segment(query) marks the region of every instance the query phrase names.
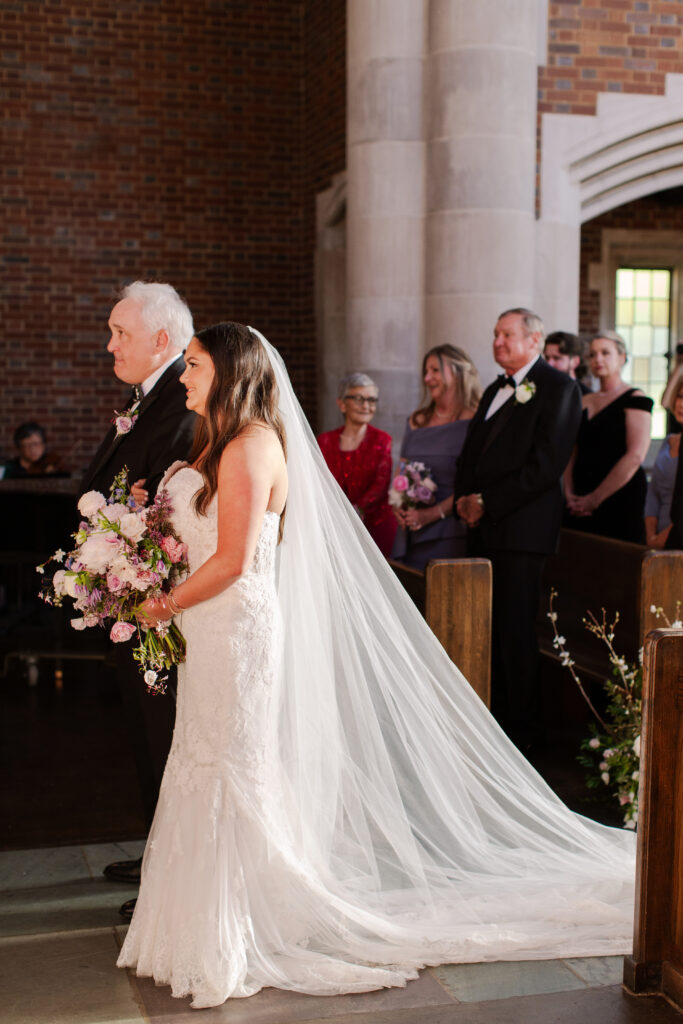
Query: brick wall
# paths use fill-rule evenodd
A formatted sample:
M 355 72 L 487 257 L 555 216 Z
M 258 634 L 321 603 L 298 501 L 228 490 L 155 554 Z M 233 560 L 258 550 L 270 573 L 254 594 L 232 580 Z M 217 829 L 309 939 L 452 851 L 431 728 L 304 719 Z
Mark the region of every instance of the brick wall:
M 74 466 L 86 462 L 124 393 L 111 371 L 106 324 L 117 286 L 136 277 L 169 280 L 185 295 L 199 327 L 226 317 L 257 325 L 285 354 L 304 405 L 314 411 L 315 365 L 312 308 L 311 214 L 317 182 L 344 167 L 344 5 L 337 0 L 303 4 L 279 0 L 120 0 L 114 5 L 94 0 L 19 0 L 0 9 L 2 132 L 0 257 L 3 273 L 0 355 L 5 377 L 0 449 L 9 452 L 13 427 L 26 418 L 37 418 L 47 426 L 52 447 L 66 455 Z M 311 94 L 327 116 L 312 119 L 307 107 Z M 306 65 L 313 50 L 321 63 Z M 325 46 L 330 72 L 321 64 Z
M 678 0 L 565 0 L 549 4 L 548 66 L 539 71 L 539 112 L 595 114 L 597 94 L 604 91 L 649 94 L 664 94 L 666 72 L 683 72 L 683 4 Z

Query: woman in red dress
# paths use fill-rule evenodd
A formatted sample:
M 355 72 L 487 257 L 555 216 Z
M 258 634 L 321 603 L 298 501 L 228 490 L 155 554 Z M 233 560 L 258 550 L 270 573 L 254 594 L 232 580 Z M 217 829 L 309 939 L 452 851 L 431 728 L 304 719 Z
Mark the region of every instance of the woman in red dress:
M 377 408 L 378 388 L 367 374 L 351 373 L 340 382 L 337 404 L 344 418 L 343 426 L 320 435 L 318 442 L 329 469 L 360 516 L 373 539 L 386 557 L 390 556 L 397 525 L 388 503 L 387 495 L 392 471 L 392 440 L 389 434 L 372 426 L 371 421 Z

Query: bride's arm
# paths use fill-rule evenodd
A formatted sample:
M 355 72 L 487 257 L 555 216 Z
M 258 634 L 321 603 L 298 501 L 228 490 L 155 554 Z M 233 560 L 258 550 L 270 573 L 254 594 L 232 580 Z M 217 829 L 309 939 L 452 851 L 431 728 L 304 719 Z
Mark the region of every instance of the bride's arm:
M 187 609 L 220 593 L 242 576 L 250 566 L 253 559 L 264 515 L 269 505 L 272 491 L 284 461 L 281 447 L 273 432 L 259 428 L 252 430 L 231 442 L 225 449 L 219 465 L 217 499 L 217 551 L 185 581 L 173 590 L 173 597 L 180 609 Z M 170 619 L 172 613 L 166 600 L 145 602 L 142 607 L 143 612 L 152 618 Z

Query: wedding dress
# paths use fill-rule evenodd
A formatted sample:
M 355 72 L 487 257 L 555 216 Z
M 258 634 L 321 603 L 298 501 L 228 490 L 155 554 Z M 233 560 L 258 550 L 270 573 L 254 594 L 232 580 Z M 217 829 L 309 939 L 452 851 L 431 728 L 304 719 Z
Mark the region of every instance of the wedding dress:
M 260 336 L 275 369 L 288 445 L 289 487 L 283 541 L 278 548 L 279 517 L 266 512 L 251 569 L 225 592 L 184 612 L 180 624 L 187 640 L 187 661 L 179 670 L 177 717 L 173 742 L 145 855 L 138 903 L 118 962 L 171 987 L 174 996 L 192 995 L 195 1008 L 209 1006 L 271 986 L 318 995 L 356 992 L 405 983 L 425 964 L 614 954 L 631 949 L 635 847 L 634 834 L 602 826 L 569 811 L 508 740 L 413 607 L 324 464 L 276 351 Z M 195 515 L 191 500 L 202 478 L 186 465 L 166 477 L 176 526 L 188 546 L 190 568 L 197 569 L 216 549 L 216 501 L 202 518 Z

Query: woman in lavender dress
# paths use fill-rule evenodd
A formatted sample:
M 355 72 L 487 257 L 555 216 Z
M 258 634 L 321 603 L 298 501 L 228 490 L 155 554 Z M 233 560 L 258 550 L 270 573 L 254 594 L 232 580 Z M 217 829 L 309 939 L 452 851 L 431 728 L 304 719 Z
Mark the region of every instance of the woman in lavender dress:
M 448 343 L 431 349 L 423 360 L 423 377 L 428 400 L 408 418 L 401 448 L 401 463 L 422 462 L 427 468 L 437 486 L 434 503 L 428 506 L 395 511 L 399 527 L 392 554 L 394 560 L 423 571 L 432 559 L 465 556 L 465 525 L 452 516 L 454 482 L 457 459 L 462 449 L 469 426 L 481 396 L 481 387 L 477 371 L 469 356 L 462 350 Z

